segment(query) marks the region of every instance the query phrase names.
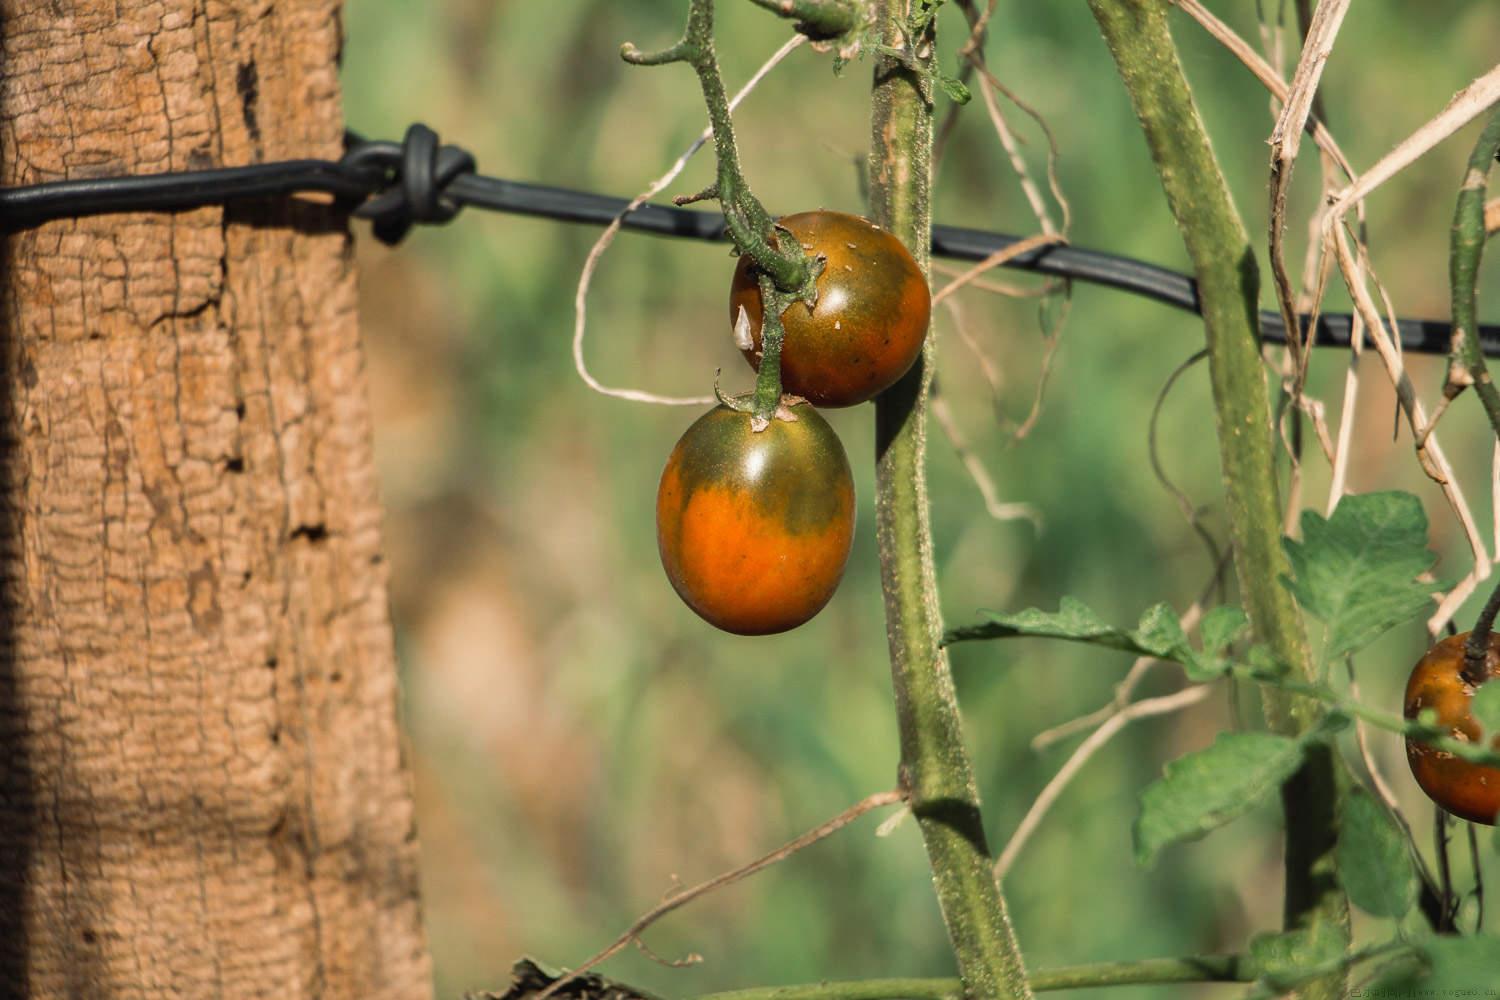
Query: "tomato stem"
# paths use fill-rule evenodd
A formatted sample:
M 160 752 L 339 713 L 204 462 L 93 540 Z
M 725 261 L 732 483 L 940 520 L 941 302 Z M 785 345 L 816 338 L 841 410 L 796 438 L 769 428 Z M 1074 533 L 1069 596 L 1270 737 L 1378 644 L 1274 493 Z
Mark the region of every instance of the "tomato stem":
M 783 17 L 796 19 L 796 30 L 816 40 L 826 40 L 846 34 L 859 25 L 860 6 L 853 0 L 750 0 L 755 4 Z
M 1306 681 L 1317 680 L 1299 610 L 1279 580 L 1290 571 L 1281 542 L 1281 516 L 1272 427 L 1257 318 L 1258 268 L 1247 233 L 1232 200 L 1182 68 L 1167 22 L 1168 0 L 1088 0 L 1140 122 L 1168 202 L 1194 267 L 1201 301 L 1236 574 L 1255 636 Z M 1282 790 L 1286 827 L 1284 924 L 1290 929 L 1308 927 L 1348 940 L 1348 903 L 1336 880 L 1329 877 L 1337 840 L 1338 803 L 1348 776 L 1337 755 L 1324 749 L 1310 755 Z M 1294 737 L 1317 727 L 1324 709 L 1315 702 L 1272 690 L 1263 701 L 1270 727 Z M 1344 997 L 1343 975 L 1335 973 L 1303 990 L 1305 1000 Z
M 1487 236 L 1484 215 L 1488 171 L 1500 150 L 1500 108 L 1497 108 L 1476 143 L 1468 162 L 1457 200 L 1450 241 L 1450 273 L 1452 316 L 1451 350 L 1445 396 L 1452 399 L 1472 384 L 1496 435 L 1500 440 L 1500 395 L 1488 371 L 1478 335 L 1477 277 Z
M 762 272 L 758 277 L 762 301 L 761 359 L 758 366 L 753 410 L 757 427 L 764 427 L 763 421 L 769 421 L 781 400 L 782 388 L 780 373 L 780 361 L 784 332 L 781 314 L 797 298 L 796 294 L 779 291 L 770 276 Z
M 1255 965 L 1242 955 L 1226 954 L 1091 963 L 1036 971 L 1027 977 L 1033 991 L 1040 992 L 1118 985 L 1139 985 L 1205 982 L 1216 983 L 1253 982 L 1256 976 Z M 963 983 L 957 978 L 892 978 L 823 982 L 803 985 L 751 988 L 700 996 L 696 1000 L 901 1000 L 963 1000 Z
M 1460 672 L 1466 682 L 1476 686 L 1490 680 L 1489 655 L 1493 625 L 1500 608 L 1500 583 L 1496 584 L 1464 644 L 1464 662 Z
M 810 271 L 808 259 L 795 244 L 783 249 L 771 242 L 772 218 L 752 192 L 740 166 L 728 98 L 717 61 L 713 38 L 714 0 L 691 0 L 686 27 L 680 41 L 665 49 L 644 53 L 628 42 L 620 49 L 623 60 L 634 65 L 651 66 L 685 61 L 696 71 L 712 127 L 717 164 L 715 185 L 689 199 L 716 198 L 721 204 L 730 236 L 739 252 L 750 256 L 758 268 L 770 276 L 779 290 L 800 293 L 808 286 Z
M 928 336 L 922 355 L 898 382 L 876 398 L 876 518 L 896 712 L 900 732 L 902 777 L 926 848 L 937 896 L 967 997 L 1028 999 L 1032 995 L 1002 891 L 995 879 L 947 654 L 938 645 L 943 630 L 936 585 L 925 471 L 927 401 L 933 370 L 934 339 Z M 872 106 L 872 147 L 869 167 L 870 219 L 904 242 L 925 272 L 929 256 L 931 217 L 930 194 L 933 132 L 931 91 L 932 22 L 929 17 L 910 40 L 913 54 L 927 72 L 915 71 L 887 54 L 876 58 Z M 912 27 L 907 0 L 875 0 L 876 29 L 888 47 L 903 45 Z

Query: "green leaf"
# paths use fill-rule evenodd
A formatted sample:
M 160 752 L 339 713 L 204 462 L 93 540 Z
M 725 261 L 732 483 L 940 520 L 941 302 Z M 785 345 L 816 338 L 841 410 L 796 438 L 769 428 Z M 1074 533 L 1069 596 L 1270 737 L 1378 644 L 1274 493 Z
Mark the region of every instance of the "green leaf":
M 1240 608 L 1231 606 L 1219 606 L 1208 611 L 1200 621 L 1201 652 L 1193 653 L 1187 665 L 1189 677 L 1199 682 L 1224 674 L 1232 666 L 1227 658 L 1228 649 L 1248 627 L 1248 618 Z
M 1071 597 L 1063 597 L 1056 614 L 1033 609 L 1012 613 L 986 612 L 988 623 L 950 630 L 944 642 L 952 642 L 968 639 L 1028 636 L 1046 637 L 1086 642 L 1137 654 L 1146 653 L 1128 632 L 1108 625 L 1083 603 Z
M 1339 879 L 1353 903 L 1374 916 L 1399 918 L 1408 912 L 1417 898 L 1417 883 L 1414 868 L 1404 835 L 1383 807 L 1362 789 L 1355 789 L 1344 799 L 1337 850 L 1337 859 Z
M 1192 653 L 1180 620 L 1175 611 L 1162 602 L 1150 608 L 1142 615 L 1135 631 L 1129 635 L 1137 647 L 1152 655 L 1181 662 Z
M 1500 940 L 1487 936 L 1467 937 L 1436 937 L 1420 944 L 1421 960 L 1403 962 L 1380 978 L 1366 993 L 1370 996 L 1456 997 L 1493 995 L 1493 990 L 1500 986 Z
M 1312 511 L 1305 512 L 1301 522 L 1303 541 L 1282 540 L 1293 569 L 1293 578 L 1283 580 L 1304 610 L 1327 626 L 1326 656 L 1336 659 L 1369 643 L 1387 630 L 1418 615 L 1431 606 L 1431 594 L 1441 586 L 1413 579 L 1430 568 L 1435 557 L 1427 548 L 1427 521 L 1419 500 L 1410 494 L 1396 491 L 1344 496 L 1329 520 Z
M 1255 674 L 1269 679 L 1280 678 L 1284 677 L 1292 671 L 1290 665 L 1277 657 L 1269 647 L 1264 645 L 1253 645 L 1246 651 L 1245 658 L 1251 669 Z
M 1139 655 L 1150 656 L 1183 664 L 1190 679 L 1200 682 L 1211 680 L 1225 673 L 1231 666 L 1221 653 L 1245 626 L 1245 615 L 1236 608 L 1216 608 L 1203 619 L 1207 643 L 1202 654 L 1191 647 L 1176 611 L 1164 603 L 1148 608 L 1133 631 L 1109 625 L 1083 603 L 1071 597 L 1063 597 L 1056 613 L 1032 609 L 1011 613 L 986 612 L 986 623 L 950 629 L 944 637 L 944 645 L 962 641 L 1027 636 L 1053 638 L 1092 644 Z
M 1472 715 L 1486 733 L 1493 734 L 1500 733 L 1500 683 L 1484 683 L 1479 686 L 1474 695 L 1471 705 Z
M 1203 616 L 1199 628 L 1204 655 L 1216 656 L 1224 652 L 1248 627 L 1248 618 L 1243 610 L 1237 607 L 1224 605 L 1213 608 Z
M 965 105 L 970 101 L 972 96 L 968 88 L 961 80 L 947 75 L 939 71 L 936 75 L 939 84 L 950 100 L 960 105 Z
M 1304 749 L 1298 740 L 1263 732 L 1222 733 L 1213 745 L 1166 764 L 1163 777 L 1146 788 L 1140 796 L 1141 809 L 1133 828 L 1137 863 L 1148 868 L 1167 845 L 1200 837 L 1240 816 L 1281 785 L 1300 766 Z
M 1326 924 L 1318 924 L 1322 930 L 1300 929 L 1284 932 L 1269 932 L 1257 935 L 1249 942 L 1249 955 L 1259 980 L 1276 989 L 1291 989 L 1306 978 L 1310 971 L 1339 961 L 1344 955 L 1345 943 L 1337 932 Z

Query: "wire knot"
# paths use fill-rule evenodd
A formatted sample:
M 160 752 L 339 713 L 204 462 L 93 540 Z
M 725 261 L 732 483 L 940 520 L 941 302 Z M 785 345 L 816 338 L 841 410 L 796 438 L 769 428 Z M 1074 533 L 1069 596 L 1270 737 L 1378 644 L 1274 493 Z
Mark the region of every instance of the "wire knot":
M 377 167 L 386 178 L 378 193 L 355 209 L 354 216 L 371 220 L 374 235 L 388 245 L 398 244 L 414 224 L 443 224 L 454 218 L 462 206 L 460 201 L 447 194 L 448 186 L 461 175 L 475 173 L 476 159 L 467 151 L 454 145 L 440 145 L 437 134 L 424 124 L 414 123 L 409 127 L 401 144 L 383 141 L 366 142 L 351 136 L 350 147 L 340 162 L 347 168 Z

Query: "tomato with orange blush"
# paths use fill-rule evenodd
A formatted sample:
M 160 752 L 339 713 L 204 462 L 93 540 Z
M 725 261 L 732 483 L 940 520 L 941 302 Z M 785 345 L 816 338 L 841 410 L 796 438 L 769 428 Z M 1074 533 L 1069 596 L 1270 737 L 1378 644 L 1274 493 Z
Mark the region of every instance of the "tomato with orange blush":
M 824 258 L 824 268 L 816 281 L 816 303 L 810 308 L 804 301 L 795 301 L 781 314 L 785 335 L 781 357 L 782 390 L 825 407 L 851 406 L 870 399 L 896 382 L 912 365 L 921 352 L 929 322 L 932 301 L 926 280 L 915 260 L 900 240 L 861 217 L 822 210 L 787 216 L 779 220 L 778 239 L 795 238 L 809 256 Z M 739 339 L 748 331 L 751 346 L 742 351 L 751 366 L 759 366 L 763 302 L 758 282 L 759 273 L 748 256 L 741 256 L 732 279 L 729 317 Z
M 663 567 L 677 594 L 702 618 L 726 632 L 747 635 L 779 633 L 805 623 L 827 604 L 841 579 L 851 548 L 855 521 L 854 487 L 846 453 L 834 431 L 812 405 L 783 406 L 781 414 L 759 433 L 752 431 L 751 415 L 720 405 L 699 418 L 679 440 L 661 477 L 657 502 L 657 534 Z

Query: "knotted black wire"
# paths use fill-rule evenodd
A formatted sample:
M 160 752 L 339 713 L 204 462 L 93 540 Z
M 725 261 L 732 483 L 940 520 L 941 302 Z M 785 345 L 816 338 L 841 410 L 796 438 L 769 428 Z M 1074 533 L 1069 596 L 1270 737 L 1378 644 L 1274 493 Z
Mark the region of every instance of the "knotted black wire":
M 414 224 L 439 224 L 448 222 L 456 216 L 463 204 L 448 194 L 447 189 L 459 176 L 476 172 L 476 161 L 468 151 L 453 145 L 439 145 L 437 134 L 424 124 L 416 123 L 409 127 L 402 144 L 379 141 L 365 141 L 352 133 L 345 137 L 349 149 L 339 163 L 346 169 L 359 170 L 369 167 L 380 168 L 385 178 L 384 189 L 355 209 L 354 216 L 371 220 L 374 235 L 388 245 L 398 244 Z
M 414 225 L 450 222 L 463 206 L 594 225 L 608 225 L 627 207 L 626 199 L 479 175 L 473 156 L 458 146 L 440 145 L 436 132 L 419 122 L 409 127 L 402 143 L 370 141 L 346 132 L 346 153 L 337 161 L 305 159 L 208 170 L 61 181 L 0 190 L 0 232 L 29 228 L 54 219 L 130 211 L 178 211 L 239 200 L 318 192 L 334 195 L 337 206 L 372 223 L 376 238 L 396 245 Z M 1033 249 L 1006 262 L 1006 267 L 1111 287 L 1195 313 L 1201 313 L 1195 280 L 1185 274 L 1118 255 L 1063 244 Z M 727 232 L 722 214 L 645 203 L 625 217 L 622 228 L 672 237 L 722 242 Z M 977 262 L 1018 242 L 1022 237 L 937 224 L 932 231 L 932 251 L 937 256 Z M 1395 333 L 1405 351 L 1446 355 L 1452 330 L 1446 320 L 1399 318 Z M 1313 346 L 1348 347 L 1354 320 L 1349 314 L 1321 313 L 1313 338 Z M 1279 311 L 1263 310 L 1259 318 L 1265 341 L 1284 343 L 1288 334 Z M 1485 354 L 1500 357 L 1500 325 L 1481 324 L 1478 333 Z

